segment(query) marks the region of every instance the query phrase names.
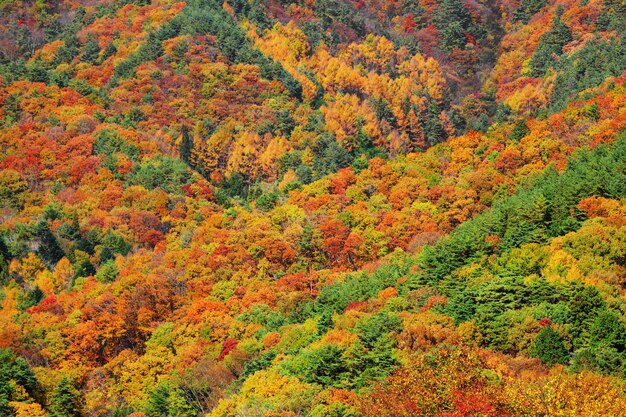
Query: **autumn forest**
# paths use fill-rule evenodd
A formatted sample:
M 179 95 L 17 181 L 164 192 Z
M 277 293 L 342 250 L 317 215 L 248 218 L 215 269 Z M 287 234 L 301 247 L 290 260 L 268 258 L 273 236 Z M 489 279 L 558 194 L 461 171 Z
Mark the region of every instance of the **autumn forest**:
M 0 417 L 615 417 L 626 416 L 626 2 L 615 0 L 0 0 Z

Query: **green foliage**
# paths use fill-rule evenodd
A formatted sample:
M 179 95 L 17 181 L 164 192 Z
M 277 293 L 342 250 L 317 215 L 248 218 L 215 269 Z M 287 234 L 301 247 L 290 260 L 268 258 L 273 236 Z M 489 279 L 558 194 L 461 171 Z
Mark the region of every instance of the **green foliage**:
M 80 416 L 81 404 L 82 399 L 80 393 L 76 388 L 73 381 L 64 375 L 55 387 L 50 400 L 49 413 L 50 417 L 76 417 Z
M 258 358 L 254 358 L 250 360 L 245 363 L 244 370 L 241 376 L 244 378 L 255 373 L 256 372 L 268 368 L 276 357 L 278 353 L 276 350 L 269 350 Z
M 373 273 L 357 273 L 349 275 L 344 281 L 325 286 L 321 290 L 315 301 L 314 310 L 323 316 L 329 316 L 333 313 L 342 311 L 351 303 L 357 301 L 363 301 L 376 296 L 382 290 L 386 288 L 396 286 L 398 279 L 407 273 L 411 265 L 407 264 L 396 264 L 384 265 L 379 268 Z
M 18 294 L 18 308 L 23 311 L 24 311 L 31 307 L 38 305 L 44 298 L 44 294 L 42 290 L 37 286 L 35 286 L 24 293 Z
M 372 380 L 380 380 L 392 373 L 398 363 L 393 351 L 396 345 L 395 339 L 387 334 L 383 334 L 368 348 L 360 341 L 354 344 L 347 353 L 347 362 L 350 373 L 350 377 L 346 385 L 350 387 L 361 388 L 372 382 Z
M 399 317 L 383 312 L 364 320 L 360 321 L 356 327 L 356 331 L 360 332 L 359 338 L 365 348 L 373 348 L 382 336 L 390 332 L 398 332 L 402 330 L 402 321 Z
M 550 326 L 546 326 L 540 330 L 533 343 L 531 350 L 531 355 L 539 358 L 548 365 L 561 364 L 567 363 L 569 356 L 561 336 Z
M 95 276 L 98 281 L 104 283 L 113 282 L 117 277 L 119 273 L 119 269 L 116 264 L 114 260 L 109 260 L 102 264 L 96 273 Z
M 558 72 L 551 98 L 551 108 L 556 111 L 564 108 L 574 95 L 589 88 L 597 86 L 609 77 L 618 77 L 626 67 L 626 30 L 622 29 L 622 35 L 611 40 L 595 39 L 586 43 L 583 47 L 572 53 L 562 56 L 556 66 Z
M 7 404 L 16 398 L 13 397 L 19 394 L 16 387 L 22 387 L 30 396 L 34 395 L 37 385 L 36 377 L 24 359 L 15 355 L 9 348 L 0 348 L 0 415 L 5 416 L 14 416 L 12 409 Z
M 101 57 L 101 61 L 104 62 L 104 61 L 117 53 L 117 48 L 112 41 L 103 49 Z
M 249 311 L 238 316 L 237 319 L 247 324 L 258 323 L 265 327 L 269 331 L 275 331 L 285 323 L 285 319 L 280 313 L 273 311 L 270 307 L 265 304 L 255 304 L 251 306 Z
M 28 66 L 27 65 L 26 78 L 28 81 L 35 82 L 48 83 L 50 78 L 49 79 L 49 74 L 47 70 L 43 66 L 39 60 L 35 60 L 33 63 Z
M 593 344 L 607 346 L 615 349 L 619 352 L 623 352 L 626 348 L 626 327 L 616 312 L 609 310 L 601 310 L 594 320 L 589 329 L 590 342 Z
M 36 235 L 40 243 L 37 252 L 40 259 L 50 267 L 54 267 L 59 260 L 65 256 L 64 250 L 62 249 L 53 233 L 51 231 L 46 221 L 40 221 L 36 228 Z
M 135 68 L 142 63 L 156 59 L 163 53 L 162 41 L 184 34 L 195 36 L 202 35 L 216 35 L 219 49 L 230 62 L 255 64 L 259 66 L 263 77 L 282 82 L 291 96 L 300 99 L 302 91 L 302 87 L 279 63 L 269 59 L 258 50 L 252 47 L 244 31 L 222 7 L 222 3 L 211 0 L 195 0 L 188 3 L 183 12 L 169 22 L 162 25 L 158 31 L 150 33 L 145 43 L 124 61 L 115 67 L 112 85 L 120 78 L 134 77 Z M 253 8 L 257 17 L 259 13 L 258 6 Z
M 430 100 L 427 109 L 422 115 L 423 120 L 425 120 L 424 127 L 424 132 L 426 139 L 426 141 L 429 146 L 433 146 L 438 143 L 442 142 L 446 138 L 446 134 L 440 121 L 440 116 L 441 112 L 438 104 L 434 100 Z
M 589 370 L 608 375 L 617 375 L 623 378 L 626 376 L 626 355 L 612 347 L 604 345 L 600 345 L 592 347 L 583 348 L 575 352 L 572 361 L 572 370 L 577 371 Z
M 554 56 L 561 56 L 564 46 L 573 40 L 572 34 L 568 26 L 561 20 L 559 14 L 553 19 L 551 30 L 542 35 L 530 62 L 531 74 L 535 77 L 540 77 L 544 75 L 550 67 L 554 66 Z
M 523 23 L 528 23 L 531 18 L 538 12 L 547 4 L 547 0 L 521 0 L 519 7 L 515 10 L 513 15 L 514 21 L 519 21 Z
M 385 313 L 381 313 L 360 321 L 355 330 L 359 332 L 359 339 L 347 349 L 333 344 L 325 344 L 320 347 L 304 349 L 301 353 L 285 362 L 282 366 L 290 373 L 297 376 L 305 382 L 319 384 L 325 387 L 350 388 L 359 388 L 365 386 L 373 380 L 383 378 L 392 372 L 397 363 L 393 350 L 396 344 L 395 340 L 389 333 L 402 331 L 401 319 L 396 316 Z
M 440 240 L 436 245 L 425 247 L 420 257 L 420 264 L 423 270 L 422 275 L 430 282 L 439 282 L 460 266 L 479 261 L 483 257 L 497 252 L 501 253 L 526 243 L 547 241 L 548 237 L 555 237 L 577 229 L 584 217 L 575 206 L 581 199 L 593 195 L 621 198 L 626 195 L 626 177 L 624 166 L 626 159 L 626 135 L 622 135 L 611 147 L 599 146 L 592 151 L 581 151 L 569 161 L 567 169 L 561 176 L 554 169 L 550 169 L 528 189 L 521 189 L 513 196 L 495 201 L 492 209 L 461 225 L 447 238 Z M 495 250 L 485 239 L 489 235 L 498 235 L 502 240 Z
M 515 124 L 510 136 L 510 139 L 517 142 L 519 141 L 530 133 L 530 129 L 528 127 L 525 119 L 521 118 Z
M 349 370 L 343 356 L 345 349 L 333 344 L 327 344 L 315 349 L 307 349 L 296 360 L 291 372 L 306 382 L 318 384 L 323 386 L 342 387 L 348 383 L 349 375 Z
M 418 257 L 421 270 L 409 276 L 402 287 L 412 290 L 429 284 L 445 295 L 450 302 L 442 309 L 453 316 L 457 322 L 474 320 L 483 333 L 483 343 L 493 348 L 508 351 L 517 347 L 511 343 L 514 330 L 511 324 L 515 312 L 533 306 L 536 321 L 545 318 L 566 326 L 576 353 L 573 360 L 574 366 L 579 368 L 602 369 L 622 357 L 614 356 L 624 350 L 624 341 L 616 335 L 623 333 L 623 324 L 613 315 L 605 312 L 606 305 L 597 288 L 573 283 L 564 284 L 548 283 L 541 275 L 546 266 L 547 252 L 540 246 L 550 239 L 578 229 L 584 217 L 577 209 L 578 201 L 593 194 L 621 199 L 626 194 L 624 161 L 626 156 L 626 139 L 623 133 L 611 147 L 600 146 L 591 151 L 582 151 L 571 158 L 565 171 L 560 175 L 551 168 L 528 188 L 520 189 L 514 196 L 501 198 L 494 203 L 492 209 L 459 226 L 450 236 L 439 241 L 433 246 L 426 246 Z M 535 344 L 534 353 L 548 363 L 566 363 L 570 355 L 546 329 Z M 461 267 L 472 264 L 476 267 L 470 278 L 461 279 L 458 274 Z M 588 358 L 594 354 L 588 349 L 601 351 L 607 362 L 601 366 Z M 487 244 L 487 237 L 496 235 L 500 240 L 497 245 Z M 551 343 L 552 348 L 541 348 Z M 555 356 L 548 356 L 551 349 Z
M 94 155 L 111 155 L 117 152 L 122 153 L 129 157 L 131 160 L 135 160 L 139 155 L 139 151 L 135 145 L 129 143 L 119 135 L 118 130 L 108 129 L 104 129 L 96 134 L 93 149 Z
M 272 209 L 278 203 L 279 199 L 279 194 L 275 192 L 271 192 L 269 193 L 265 193 L 256 199 L 256 207 L 264 211 L 268 211 Z
M 83 52 L 81 56 L 81 61 L 83 61 L 94 65 L 97 61 L 99 56 L 100 50 L 97 40 L 93 38 L 87 41 L 83 47 Z
M 128 176 L 127 181 L 129 185 L 140 185 L 148 189 L 160 188 L 169 193 L 180 194 L 182 191 L 182 186 L 188 183 L 191 178 L 191 174 L 185 164 L 181 161 L 168 156 L 162 156 L 160 155 L 139 164 L 134 165 Z
M 151 391 L 144 410 L 146 417 L 197 417 L 199 410 L 195 409 L 187 400 L 182 389 L 173 385 L 171 382 L 163 382 Z
M 597 288 L 590 286 L 575 285 L 573 289 L 568 301 L 568 308 L 571 315 L 572 325 L 570 332 L 576 337 L 584 336 L 583 333 L 591 324 L 594 321 L 599 310 L 603 308 L 605 304 Z
M 433 13 L 432 19 L 440 34 L 441 38 L 440 46 L 445 50 L 450 51 L 456 48 L 463 50 L 468 41 L 466 32 L 476 37 L 482 37 L 482 29 L 474 23 L 469 12 L 460 0 L 444 0 L 438 3 L 437 7 Z
M 187 164 L 191 166 L 191 159 L 193 148 L 193 141 L 189 133 L 189 128 L 184 124 L 181 130 L 182 136 L 179 151 L 181 160 Z

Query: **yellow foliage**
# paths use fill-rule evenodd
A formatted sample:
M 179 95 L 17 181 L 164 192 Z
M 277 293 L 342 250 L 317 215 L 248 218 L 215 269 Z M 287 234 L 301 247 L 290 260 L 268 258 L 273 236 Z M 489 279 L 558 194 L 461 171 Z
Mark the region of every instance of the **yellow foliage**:
M 15 411 L 15 417 L 47 417 L 48 415 L 42 408 L 40 404 L 36 403 L 31 403 L 11 401 L 8 405 Z

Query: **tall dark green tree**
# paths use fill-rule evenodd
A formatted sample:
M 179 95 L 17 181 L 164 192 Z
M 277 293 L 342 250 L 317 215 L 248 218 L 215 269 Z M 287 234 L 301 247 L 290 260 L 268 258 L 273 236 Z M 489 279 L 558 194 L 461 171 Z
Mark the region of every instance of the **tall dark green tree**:
M 515 141 L 519 141 L 530 133 L 530 129 L 528 127 L 525 119 L 523 118 L 522 118 L 518 120 L 513 129 L 510 136 L 511 140 Z
M 37 226 L 37 236 L 41 242 L 38 250 L 38 254 L 43 261 L 49 266 L 54 266 L 65 254 L 65 253 L 59 244 L 56 238 L 50 229 L 47 222 L 41 221 Z
M 193 149 L 193 141 L 189 133 L 189 128 L 185 125 L 183 125 L 181 130 L 182 136 L 180 147 L 180 157 L 182 161 L 191 166 L 192 166 L 192 162 L 191 158 Z
M 547 0 L 522 0 L 519 7 L 514 11 L 513 15 L 514 21 L 519 21 L 523 23 L 528 23 L 529 20 L 547 4 Z
M 86 42 L 83 48 L 83 52 L 81 56 L 81 61 L 87 62 L 93 64 L 97 62 L 99 56 L 100 50 L 98 43 L 96 39 L 92 38 Z
M 551 30 L 542 35 L 530 62 L 531 71 L 531 75 L 535 77 L 540 77 L 544 75 L 548 69 L 555 64 L 555 57 L 559 57 L 563 51 L 563 47 L 573 40 L 572 34 L 569 28 L 561 19 L 561 14 L 559 11 L 553 20 Z
M 198 415 L 199 410 L 195 409 L 186 399 L 182 389 L 170 383 L 163 382 L 152 391 L 149 396 L 144 410 L 146 417 L 194 417 Z
M 531 355 L 539 358 L 548 365 L 563 364 L 567 363 L 569 359 L 568 351 L 565 347 L 562 337 L 550 326 L 546 326 L 538 333 L 531 348 Z
M 80 409 L 81 399 L 79 391 L 75 388 L 74 383 L 67 377 L 63 376 L 53 391 L 50 402 L 49 415 L 51 417 L 76 417 L 80 416 Z
M 441 47 L 447 50 L 451 50 L 455 48 L 464 48 L 467 43 L 467 38 L 466 33 L 470 33 L 472 25 L 471 15 L 460 0 L 442 0 L 438 5 L 433 14 L 433 21 L 441 36 Z
M 30 395 L 34 394 L 37 384 L 36 377 L 24 359 L 15 355 L 10 349 L 2 348 L 0 351 L 0 416 L 14 416 L 13 411 L 7 404 L 12 401 L 16 392 L 16 385 L 26 390 Z

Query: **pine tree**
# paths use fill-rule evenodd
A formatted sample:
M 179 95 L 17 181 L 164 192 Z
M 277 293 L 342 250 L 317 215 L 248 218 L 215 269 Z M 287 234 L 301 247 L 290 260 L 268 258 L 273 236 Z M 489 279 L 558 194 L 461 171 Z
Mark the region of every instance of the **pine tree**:
M 451 50 L 455 48 L 464 48 L 467 42 L 466 32 L 470 32 L 472 24 L 471 16 L 460 0 L 442 0 L 433 14 L 433 21 L 441 36 L 441 45 L 444 49 Z
M 100 49 L 97 41 L 92 38 L 84 44 L 83 53 L 81 56 L 81 60 L 89 63 L 94 64 L 97 62 L 100 51 Z
M 531 355 L 539 358 L 548 365 L 561 364 L 567 363 L 569 358 L 568 352 L 565 347 L 561 337 L 550 325 L 542 329 L 537 335 L 531 348 Z
M 516 142 L 520 140 L 526 136 L 530 133 L 530 130 L 527 125 L 526 121 L 523 117 L 522 119 L 518 120 L 513 129 L 510 136 L 511 140 L 516 141 Z
M 54 235 L 50 229 L 47 222 L 41 221 L 37 227 L 37 236 L 40 240 L 40 245 L 38 251 L 40 258 L 50 266 L 54 266 L 59 260 L 65 256 L 65 254 Z
M 117 49 L 113 42 L 110 42 L 104 49 L 101 58 L 101 62 L 105 62 L 104 61 L 117 53 Z
M 547 1 L 545 0 L 522 0 L 519 7 L 514 11 L 513 15 L 514 21 L 520 21 L 525 24 L 529 22 L 530 19 L 546 5 Z
M 540 77 L 544 75 L 549 68 L 553 66 L 554 62 L 554 56 L 560 56 L 563 51 L 563 47 L 573 40 L 572 34 L 569 28 L 561 19 L 561 12 L 557 12 L 552 24 L 550 31 L 541 36 L 539 42 L 530 62 L 531 71 L 531 75 L 535 77 Z
M 68 377 L 63 376 L 53 391 L 51 399 L 49 417 L 76 417 L 80 415 L 80 395 L 73 383 Z
M 20 388 L 32 395 L 37 385 L 36 377 L 23 358 L 17 357 L 9 348 L 0 348 L 0 416 L 9 416 L 13 415 L 12 409 L 8 405 L 19 393 Z
M 189 133 L 189 128 L 184 124 L 181 130 L 182 136 L 180 147 L 180 157 L 182 161 L 191 166 L 193 166 L 192 163 L 193 141 Z

